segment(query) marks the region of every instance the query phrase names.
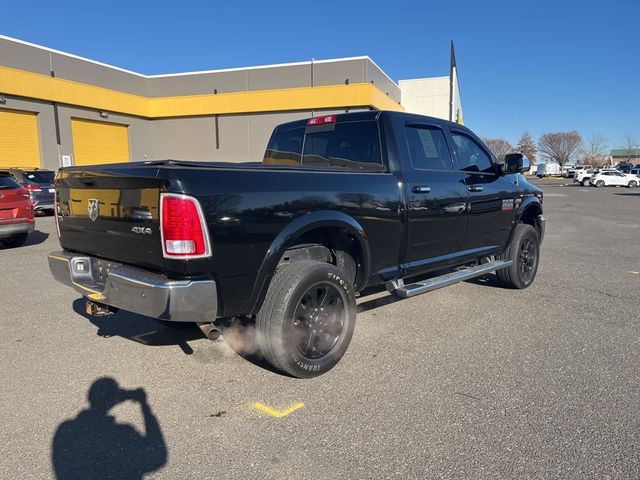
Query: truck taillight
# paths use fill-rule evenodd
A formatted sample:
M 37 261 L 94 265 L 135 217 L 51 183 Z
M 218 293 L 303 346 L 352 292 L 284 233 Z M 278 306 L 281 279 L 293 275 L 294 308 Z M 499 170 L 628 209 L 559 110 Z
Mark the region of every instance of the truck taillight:
M 320 125 L 332 123 L 336 123 L 336 115 L 330 115 L 328 116 L 323 116 L 310 118 L 307 123 L 307 126 Z
M 198 201 L 194 198 L 186 195 L 172 194 L 161 194 L 161 234 L 164 258 L 179 258 L 183 259 L 207 257 L 211 255 L 211 250 L 208 233 L 203 213 Z

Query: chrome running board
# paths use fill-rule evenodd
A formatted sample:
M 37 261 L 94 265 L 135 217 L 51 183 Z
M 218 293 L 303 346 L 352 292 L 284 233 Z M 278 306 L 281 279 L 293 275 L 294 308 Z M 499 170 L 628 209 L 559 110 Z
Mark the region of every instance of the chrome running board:
M 411 284 L 405 286 L 402 279 L 387 283 L 387 289 L 401 298 L 409 298 L 424 293 L 444 287 L 504 268 L 511 266 L 513 262 L 512 260 L 503 261 L 498 260 L 471 267 L 461 269 L 439 276 Z

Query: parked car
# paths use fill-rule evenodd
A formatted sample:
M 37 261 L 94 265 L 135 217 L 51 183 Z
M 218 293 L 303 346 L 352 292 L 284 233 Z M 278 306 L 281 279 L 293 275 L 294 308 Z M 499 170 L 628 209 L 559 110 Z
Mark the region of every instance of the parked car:
M 612 186 L 623 186 L 631 188 L 637 187 L 640 181 L 636 175 L 626 174 L 619 171 L 602 171 L 590 178 L 591 184 L 597 187 Z
M 578 174 L 585 170 L 589 170 L 589 169 L 593 170 L 594 167 L 589 165 L 578 165 L 580 166 L 576 166 L 569 168 L 568 168 L 564 171 L 566 172 L 564 176 L 567 178 L 573 178 L 577 177 Z
M 636 167 L 638 168 L 633 168 L 629 173 L 632 175 L 637 175 L 635 176 L 640 177 L 640 167 Z
M 54 180 L 55 172 L 49 170 L 34 168 L 34 169 L 6 168 L 0 170 L 0 174 L 8 175 L 27 190 L 31 201 L 33 205 L 34 211 L 39 212 L 53 213 L 54 203 Z
M 629 173 L 633 166 L 631 163 L 626 162 L 622 162 L 617 165 L 616 164 L 616 169 L 621 172 L 624 173 Z
M 29 234 L 34 230 L 35 222 L 33 208 L 27 191 L 9 176 L 0 174 L 0 244 L 6 247 L 17 247 L 23 245 L 26 241 Z
M 503 285 L 517 289 L 527 288 L 535 278 L 545 226 L 542 210 L 542 192 L 521 175 L 531 167 L 523 154 L 508 154 L 502 166 L 478 137 L 461 125 L 429 117 L 398 112 L 372 111 L 314 117 L 275 127 L 262 164 L 233 164 L 168 160 L 63 168 L 57 176 L 57 224 L 62 251 L 50 252 L 48 260 L 53 277 L 88 298 L 87 310 L 101 315 L 118 308 L 169 321 L 196 322 L 209 338 L 216 338 L 218 326 L 237 316 L 255 320 L 257 339 L 265 359 L 277 369 L 295 377 L 314 377 L 331 369 L 345 354 L 355 328 L 356 294 L 368 286 L 382 285 L 403 299 L 494 271 Z M 415 281 L 416 274 L 429 277 Z
M 584 186 L 588 186 L 590 183 L 590 178 L 599 171 L 595 169 L 586 169 L 578 172 L 575 178 L 574 177 L 574 182 L 580 183 L 580 184 Z

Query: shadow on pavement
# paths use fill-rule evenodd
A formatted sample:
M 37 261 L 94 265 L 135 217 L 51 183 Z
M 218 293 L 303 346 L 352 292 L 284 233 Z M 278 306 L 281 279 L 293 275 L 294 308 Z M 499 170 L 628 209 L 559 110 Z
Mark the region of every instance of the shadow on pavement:
M 25 246 L 37 245 L 42 243 L 48 239 L 49 235 L 50 234 L 35 230 L 27 237 L 27 240 L 24 245 Z
M 111 315 L 103 316 L 96 316 L 88 315 L 85 311 L 86 299 L 80 298 L 73 302 L 74 311 L 97 327 L 97 335 L 104 338 L 118 336 L 147 346 L 166 346 L 177 345 L 186 355 L 192 355 L 194 351 L 187 342 L 194 340 L 206 340 L 196 323 L 165 322 L 121 310 Z M 259 348 L 254 321 L 247 318 L 239 317 L 224 325 L 219 325 L 224 341 L 242 358 L 261 368 L 277 373 L 264 359 Z
M 159 424 L 148 403 L 144 389 L 126 390 L 121 388 L 113 378 L 104 377 L 97 380 L 91 385 L 88 394 L 89 408 L 81 411 L 75 418 L 65 421 L 58 428 L 52 441 L 52 463 L 57 479 L 142 479 L 144 474 L 161 469 L 167 463 L 167 447 Z M 140 434 L 132 425 L 119 423 L 108 413 L 112 408 L 125 401 L 133 401 L 139 404 L 144 422 L 144 434 Z
M 615 195 L 624 196 L 640 196 L 640 193 L 614 193 Z
M 119 311 L 111 315 L 103 316 L 94 316 L 86 314 L 85 309 L 86 301 L 83 297 L 72 302 L 74 311 L 88 320 L 98 328 L 96 335 L 106 338 L 117 336 L 149 346 L 165 346 L 178 345 L 184 353 L 189 355 L 193 353 L 193 349 L 188 345 L 187 341 L 205 338 L 202 333 L 194 323 L 163 322 L 147 317 L 124 311 Z
M 466 283 L 470 283 L 478 285 L 486 286 L 495 288 L 506 289 L 500 282 L 495 274 L 486 274 L 481 276 L 466 280 Z
M 23 247 L 41 244 L 46 241 L 50 234 L 35 230 L 29 234 L 24 244 L 17 246 L 8 246 L 1 241 L 0 242 L 0 249 L 5 250 L 16 250 Z

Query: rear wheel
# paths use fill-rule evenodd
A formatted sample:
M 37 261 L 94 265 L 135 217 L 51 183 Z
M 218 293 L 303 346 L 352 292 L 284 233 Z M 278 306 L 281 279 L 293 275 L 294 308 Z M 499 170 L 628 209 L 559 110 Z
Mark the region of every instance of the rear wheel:
M 595 187 L 601 187 L 605 186 L 605 182 L 602 180 L 598 180 L 595 185 L 597 186 Z
M 337 364 L 347 350 L 354 331 L 356 314 L 355 291 L 347 273 L 333 265 L 326 263 L 306 260 L 293 263 L 279 270 L 273 278 L 262 307 L 256 318 L 256 326 L 259 343 L 265 358 L 273 367 L 294 377 L 303 378 L 315 377 L 327 372 Z
M 585 179 L 581 182 L 583 187 L 584 185 L 585 187 L 589 185 L 590 184 L 590 180 L 589 179 Z
M 527 288 L 534 280 L 537 272 L 539 261 L 539 238 L 538 233 L 535 228 L 527 224 L 517 225 L 511 242 L 505 251 L 502 256 L 502 260 L 512 260 L 512 265 L 506 268 L 502 269 L 496 271 L 496 275 L 503 285 L 510 288 L 520 289 Z
M 637 187 L 638 183 L 637 181 L 633 180 L 629 182 L 628 185 L 629 188 L 633 188 Z
M 24 233 L 20 234 L 14 235 L 13 236 L 0 240 L 0 243 L 4 244 L 8 248 L 13 248 L 23 246 L 26 241 L 28 237 L 28 233 Z

